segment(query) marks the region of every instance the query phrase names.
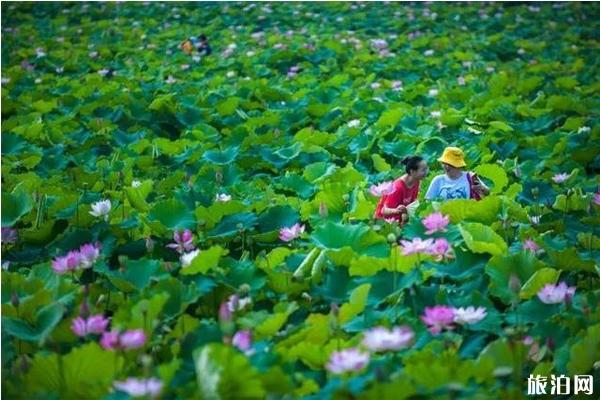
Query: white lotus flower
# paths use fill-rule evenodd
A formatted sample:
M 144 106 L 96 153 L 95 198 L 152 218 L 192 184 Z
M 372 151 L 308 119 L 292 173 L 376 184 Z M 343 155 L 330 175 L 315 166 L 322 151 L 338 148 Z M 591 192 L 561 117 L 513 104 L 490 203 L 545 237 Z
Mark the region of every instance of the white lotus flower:
M 466 308 L 454 308 L 454 322 L 461 324 L 474 324 L 482 320 L 486 315 L 486 309 L 483 307 L 476 307 L 470 306 Z
M 227 194 L 221 193 L 216 195 L 216 201 L 223 202 L 227 202 L 231 200 L 232 198 L 232 196 Z
M 200 251 L 201 250 L 197 249 L 190 252 L 182 254 L 180 257 L 180 261 L 182 265 L 183 269 L 184 268 L 190 265 L 195 258 L 199 255 Z
M 105 222 L 107 219 L 108 221 L 108 217 L 111 210 L 111 201 L 108 199 L 97 202 L 91 205 L 92 211 L 90 211 L 90 214 L 96 217 L 104 217 Z
M 138 180 L 133 180 L 131 185 L 133 188 L 137 188 L 141 186 L 141 182 Z
M 359 119 L 356 119 L 349 121 L 347 125 L 350 128 L 355 128 L 360 126 L 360 121 Z

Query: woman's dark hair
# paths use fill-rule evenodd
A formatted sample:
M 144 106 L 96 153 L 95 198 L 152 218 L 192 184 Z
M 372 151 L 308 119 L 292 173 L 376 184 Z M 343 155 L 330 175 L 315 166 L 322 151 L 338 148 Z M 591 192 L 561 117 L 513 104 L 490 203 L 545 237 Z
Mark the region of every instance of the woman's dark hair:
M 423 157 L 419 156 L 407 156 L 401 160 L 401 164 L 405 166 L 406 173 L 410 173 L 411 171 L 416 170 L 419 168 L 419 164 L 423 159 Z

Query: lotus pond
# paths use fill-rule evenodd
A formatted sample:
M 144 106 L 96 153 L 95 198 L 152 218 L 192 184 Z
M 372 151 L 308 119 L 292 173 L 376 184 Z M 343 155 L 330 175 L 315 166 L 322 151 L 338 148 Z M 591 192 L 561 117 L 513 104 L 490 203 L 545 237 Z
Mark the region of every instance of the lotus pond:
M 589 388 L 570 386 L 570 394 L 589 399 L 600 393 L 600 242 L 599 5 L 594 3 L 217 3 L 106 2 L 2 3 L 2 331 L 2 395 L 9 399 L 347 399 L 525 399 L 530 376 L 547 377 L 549 399 L 551 376 L 595 378 Z M 463 148 L 467 164 L 491 189 L 482 200 L 423 201 L 423 192 L 405 227 L 372 218 L 382 186 L 405 173 L 399 161 L 411 153 L 423 156 L 431 168 L 421 187 L 442 171 L 437 159 L 447 145 Z M 203 34 L 208 38 L 185 46 L 181 42 Z

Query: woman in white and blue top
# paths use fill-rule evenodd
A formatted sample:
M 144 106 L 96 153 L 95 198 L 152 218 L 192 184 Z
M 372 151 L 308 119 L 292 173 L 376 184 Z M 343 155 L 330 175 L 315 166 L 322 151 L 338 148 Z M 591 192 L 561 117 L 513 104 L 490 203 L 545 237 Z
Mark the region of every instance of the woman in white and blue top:
M 426 200 L 437 200 L 468 199 L 470 198 L 478 200 L 489 193 L 489 188 L 473 173 L 463 171 L 462 168 L 466 167 L 462 150 L 456 147 L 446 147 L 442 156 L 438 159 L 442 164 L 445 173 L 434 177 L 425 196 Z

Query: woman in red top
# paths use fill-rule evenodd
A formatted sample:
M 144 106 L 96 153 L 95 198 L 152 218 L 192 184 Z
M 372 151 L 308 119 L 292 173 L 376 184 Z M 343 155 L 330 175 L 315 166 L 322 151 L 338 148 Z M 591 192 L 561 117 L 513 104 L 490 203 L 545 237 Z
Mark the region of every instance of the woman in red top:
M 406 206 L 413 202 L 417 199 L 420 187 L 420 181 L 428 174 L 428 167 L 422 157 L 418 156 L 409 156 L 400 161 L 405 167 L 406 173 L 393 182 L 393 191 L 390 193 L 381 197 L 375 212 L 375 218 L 382 219 L 392 219 L 400 222 L 402 226 L 408 219 L 408 214 Z

